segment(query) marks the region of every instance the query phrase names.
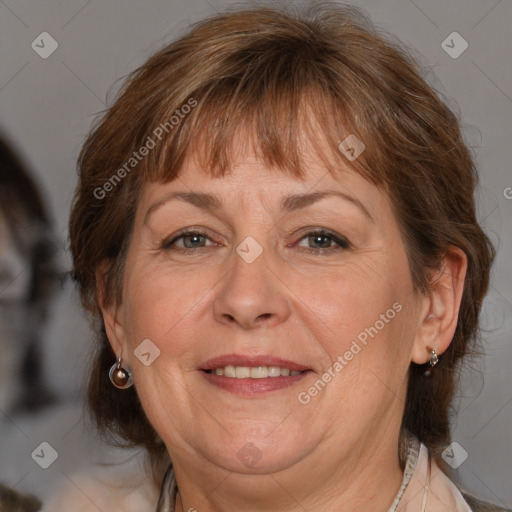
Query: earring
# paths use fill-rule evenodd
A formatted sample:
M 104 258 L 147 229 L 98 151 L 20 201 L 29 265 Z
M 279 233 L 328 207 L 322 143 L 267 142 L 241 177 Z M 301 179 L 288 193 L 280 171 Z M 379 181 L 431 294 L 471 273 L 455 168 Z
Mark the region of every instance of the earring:
M 431 367 L 426 370 L 425 369 L 424 375 L 425 377 L 429 377 L 433 374 L 433 370 L 436 365 L 437 365 L 439 361 L 439 357 L 437 353 L 434 348 L 428 347 L 427 348 L 430 352 L 430 359 L 429 363 Z
M 115 387 L 119 389 L 127 389 L 133 385 L 133 381 L 129 371 L 121 366 L 121 355 L 116 362 L 112 365 L 109 371 L 109 376 L 110 380 Z

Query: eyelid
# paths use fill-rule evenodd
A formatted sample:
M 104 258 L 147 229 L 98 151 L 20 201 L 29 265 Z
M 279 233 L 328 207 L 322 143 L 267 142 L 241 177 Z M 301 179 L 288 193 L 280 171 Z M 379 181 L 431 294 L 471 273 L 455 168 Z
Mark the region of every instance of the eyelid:
M 320 234 L 327 235 L 335 239 L 346 242 L 348 244 L 350 244 L 348 238 L 337 232 L 328 228 L 316 225 L 302 227 L 298 230 L 293 229 L 285 233 L 286 237 L 294 237 L 300 236 L 300 239 L 307 235 L 312 234 Z
M 342 249 L 346 250 L 351 248 L 352 246 L 351 242 L 347 238 L 342 235 L 337 234 L 337 233 L 326 228 L 318 227 L 309 227 L 302 230 L 304 234 L 300 236 L 298 242 L 309 236 L 326 236 L 330 238 L 334 242 L 338 245 L 338 249 Z M 317 249 L 304 247 L 303 249 L 307 251 L 320 252 L 327 252 L 336 250 L 336 247 L 325 248 L 321 248 Z
M 178 240 L 184 236 L 196 234 L 201 235 L 213 241 L 211 235 L 203 228 L 190 227 L 179 231 L 175 234 L 168 236 L 163 237 L 158 245 L 162 249 L 167 249 Z M 194 249 L 182 249 L 185 250 L 190 251 Z M 181 249 L 183 248 L 178 248 L 178 250 Z

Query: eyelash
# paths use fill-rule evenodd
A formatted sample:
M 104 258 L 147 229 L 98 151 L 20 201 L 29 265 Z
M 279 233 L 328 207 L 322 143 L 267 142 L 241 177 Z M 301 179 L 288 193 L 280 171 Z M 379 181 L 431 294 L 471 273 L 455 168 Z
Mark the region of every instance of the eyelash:
M 308 237 L 315 236 L 322 236 L 330 238 L 333 241 L 338 244 L 338 247 L 321 248 L 317 249 L 312 248 L 300 247 L 300 250 L 309 254 L 322 255 L 327 255 L 337 251 L 349 249 L 352 245 L 343 237 L 341 237 L 330 231 L 323 228 L 310 231 L 300 238 L 299 242 Z M 167 239 L 163 240 L 160 248 L 165 250 L 186 253 L 194 252 L 201 249 L 205 249 L 205 247 L 183 248 L 172 248 L 173 243 L 186 236 L 197 235 L 210 239 L 207 233 L 198 229 L 193 229 L 180 232 L 173 238 L 171 240 Z

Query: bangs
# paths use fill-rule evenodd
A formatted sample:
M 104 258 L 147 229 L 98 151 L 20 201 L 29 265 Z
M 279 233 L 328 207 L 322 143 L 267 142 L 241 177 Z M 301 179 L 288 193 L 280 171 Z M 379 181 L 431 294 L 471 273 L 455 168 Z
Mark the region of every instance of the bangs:
M 277 168 L 294 179 L 303 179 L 306 173 L 304 156 L 317 157 L 331 174 L 342 166 L 352 168 L 374 183 L 382 182 L 368 167 L 363 156 L 352 162 L 344 156 L 338 146 L 350 135 L 356 133 L 354 116 L 349 107 L 351 100 L 348 87 L 344 98 L 338 98 L 334 87 L 322 73 L 321 65 L 296 52 L 291 55 L 274 53 L 265 60 L 255 58 L 253 63 L 240 66 L 244 71 L 238 75 L 213 80 L 178 103 L 173 104 L 154 124 L 162 126 L 182 110 L 184 115 L 177 126 L 168 130 L 143 169 L 143 180 L 166 183 L 177 178 L 186 158 L 192 157 L 209 177 L 221 177 L 231 170 L 233 162 L 250 151 L 268 168 Z M 190 111 L 186 106 L 194 104 Z

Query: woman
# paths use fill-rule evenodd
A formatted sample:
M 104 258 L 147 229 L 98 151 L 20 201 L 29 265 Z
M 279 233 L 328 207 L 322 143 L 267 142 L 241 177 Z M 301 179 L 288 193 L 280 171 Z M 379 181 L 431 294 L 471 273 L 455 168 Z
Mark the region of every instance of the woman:
M 189 33 L 156 54 L 131 75 L 118 98 L 86 140 L 79 159 L 79 182 L 69 224 L 75 276 L 85 306 L 98 320 L 98 349 L 90 379 L 89 403 L 100 428 L 148 451 L 160 497 L 150 508 L 162 512 L 249 510 L 407 511 L 504 510 L 478 501 L 456 487 L 440 454 L 450 445 L 449 411 L 462 358 L 473 350 L 478 338 L 478 317 L 495 251 L 476 220 L 473 198 L 476 178 L 473 160 L 462 138 L 458 120 L 421 77 L 413 60 L 402 47 L 379 34 L 357 9 L 321 3 L 299 16 L 270 6 L 220 14 L 197 24 Z

